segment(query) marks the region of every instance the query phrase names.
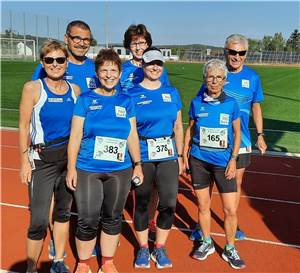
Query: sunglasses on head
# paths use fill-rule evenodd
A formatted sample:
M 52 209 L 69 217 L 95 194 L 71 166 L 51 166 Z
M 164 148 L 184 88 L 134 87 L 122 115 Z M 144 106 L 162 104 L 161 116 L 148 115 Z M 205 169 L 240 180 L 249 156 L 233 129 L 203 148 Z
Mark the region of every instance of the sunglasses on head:
M 55 60 L 58 64 L 64 64 L 66 61 L 66 57 L 60 57 L 56 58 L 50 57 L 45 57 L 44 59 L 43 57 L 43 61 L 47 64 L 51 64 L 54 63 Z
M 237 51 L 232 49 L 226 49 L 227 54 L 235 56 L 238 54 L 240 56 L 245 56 L 247 52 L 246 50 L 241 51 Z

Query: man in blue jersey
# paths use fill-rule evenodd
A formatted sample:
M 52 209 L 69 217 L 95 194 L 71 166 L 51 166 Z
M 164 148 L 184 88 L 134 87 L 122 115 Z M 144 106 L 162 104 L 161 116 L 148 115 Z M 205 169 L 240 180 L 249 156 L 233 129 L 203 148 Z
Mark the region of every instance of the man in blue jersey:
M 142 57 L 144 50 L 152 46 L 152 40 L 151 35 L 148 31 L 145 25 L 141 24 L 136 25 L 130 25 L 126 31 L 124 35 L 124 39 L 123 44 L 126 49 L 130 51 L 132 55 L 132 59 L 127 61 L 123 63 L 122 68 L 122 75 L 120 79 L 120 84 L 123 91 L 127 91 L 130 87 L 131 88 L 136 84 L 140 83 L 144 78 L 144 74 L 142 66 Z M 164 67 L 162 75 L 160 78 L 162 85 L 170 85 L 170 83 L 166 71 Z
M 237 184 L 237 194 L 238 192 L 237 207 L 238 207 L 241 192 L 241 188 L 243 177 L 245 170 L 250 164 L 250 157 L 252 152 L 249 125 L 250 112 L 252 111 L 253 120 L 256 128 L 256 137 L 257 135 L 256 145 L 262 155 L 266 152 L 267 146 L 264 139 L 262 110 L 260 104 L 264 99 L 262 87 L 260 79 L 257 73 L 252 69 L 244 65 L 246 59 L 248 47 L 248 41 L 246 37 L 240 34 L 233 34 L 226 38 L 225 47 L 225 52 L 226 64 L 229 71 L 226 83 L 224 87 L 224 92 L 228 95 L 236 99 L 240 108 L 241 122 L 241 130 L 242 134 L 241 143 L 237 164 L 237 172 L 236 176 Z M 245 233 L 238 228 L 236 235 L 236 240 L 243 240 L 245 237 Z M 195 229 L 192 234 L 191 239 L 198 238 L 201 236 L 201 231 Z M 203 84 L 198 94 L 198 95 L 202 95 L 205 89 L 205 84 Z
M 86 54 L 91 46 L 92 36 L 90 28 L 85 22 L 76 20 L 69 23 L 67 27 L 65 36 L 64 41 L 67 46 L 69 55 L 68 56 L 68 66 L 64 78 L 70 82 L 75 84 L 79 86 L 81 90 L 81 94 L 97 87 L 97 78 L 95 74 L 95 68 L 94 61 L 86 57 Z M 32 76 L 32 80 L 34 80 L 45 77 L 45 72 L 40 63 L 35 70 Z

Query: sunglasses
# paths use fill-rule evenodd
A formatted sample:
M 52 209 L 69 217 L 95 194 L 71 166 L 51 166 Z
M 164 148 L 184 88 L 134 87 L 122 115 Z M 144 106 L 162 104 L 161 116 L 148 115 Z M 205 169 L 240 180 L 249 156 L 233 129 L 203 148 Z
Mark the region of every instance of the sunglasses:
M 51 64 L 55 62 L 53 61 L 56 61 L 58 65 L 59 64 L 64 64 L 66 61 L 66 57 L 60 57 L 56 58 L 50 57 L 46 57 L 42 59 L 44 60 L 43 61 L 47 64 Z
M 237 51 L 232 49 L 226 49 L 227 54 L 234 56 L 236 56 L 238 54 L 240 56 L 245 56 L 247 52 L 246 50 L 241 51 Z

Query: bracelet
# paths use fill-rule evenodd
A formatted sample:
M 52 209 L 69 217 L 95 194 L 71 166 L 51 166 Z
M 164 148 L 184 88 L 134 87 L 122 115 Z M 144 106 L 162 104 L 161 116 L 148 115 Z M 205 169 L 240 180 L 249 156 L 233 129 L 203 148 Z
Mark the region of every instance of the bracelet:
M 134 162 L 133 166 L 134 164 L 134 168 L 136 166 L 142 165 L 143 162 L 141 161 L 136 161 L 138 162 Z
M 258 133 L 257 132 L 257 137 L 260 136 L 264 136 L 266 135 L 262 132 Z
M 183 155 L 182 154 L 178 154 L 178 157 L 183 157 Z
M 232 159 L 236 161 L 237 161 L 238 157 L 238 155 L 234 155 L 232 154 L 230 159 Z

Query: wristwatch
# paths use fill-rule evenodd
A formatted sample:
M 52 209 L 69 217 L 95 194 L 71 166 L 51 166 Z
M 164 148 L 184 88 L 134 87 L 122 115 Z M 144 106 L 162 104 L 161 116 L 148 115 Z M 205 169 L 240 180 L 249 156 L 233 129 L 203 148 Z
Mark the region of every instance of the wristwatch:
M 259 136 L 265 136 L 264 132 L 258 132 L 257 134 L 257 138 Z

